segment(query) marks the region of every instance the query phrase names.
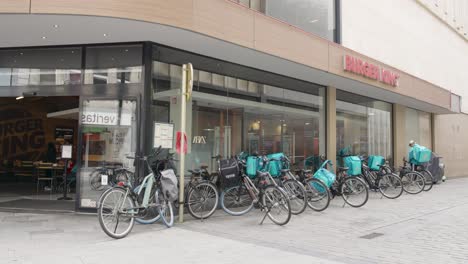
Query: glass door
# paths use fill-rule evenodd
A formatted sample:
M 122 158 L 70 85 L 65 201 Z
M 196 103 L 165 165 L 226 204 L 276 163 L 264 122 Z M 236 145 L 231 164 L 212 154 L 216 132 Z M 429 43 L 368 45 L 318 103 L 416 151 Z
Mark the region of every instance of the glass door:
M 136 116 L 137 100 L 117 100 L 113 99 L 105 100 L 97 100 L 91 99 L 82 101 L 81 112 L 81 132 L 80 136 L 81 142 L 81 165 L 79 169 L 80 184 L 79 203 L 79 207 L 84 208 L 96 208 L 96 203 L 102 192 L 116 184 L 120 181 L 126 181 L 131 180 L 135 169 L 133 160 L 126 159 L 126 156 L 132 155 L 136 152 L 137 144 L 137 120 Z

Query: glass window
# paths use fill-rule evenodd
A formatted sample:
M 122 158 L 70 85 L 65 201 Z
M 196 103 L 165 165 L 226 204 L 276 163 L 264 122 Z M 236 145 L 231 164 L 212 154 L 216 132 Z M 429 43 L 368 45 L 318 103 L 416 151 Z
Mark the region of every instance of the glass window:
M 406 108 L 405 113 L 405 126 L 406 144 L 411 140 L 415 141 L 420 145 L 430 148 L 432 148 L 431 118 L 431 114 L 426 112 L 421 111 L 409 108 Z
M 86 50 L 86 67 L 84 79 L 84 84 L 116 84 L 139 83 L 141 82 L 142 72 L 142 46 L 140 45 L 123 46 L 87 47 Z
M 236 2 L 275 18 L 314 34 L 332 41 L 334 40 L 335 22 L 335 0 L 234 0 Z
M 133 161 L 125 157 L 134 155 L 136 147 L 136 101 L 126 100 L 87 100 L 83 102 L 81 116 L 81 130 L 82 144 L 81 148 L 82 158 L 81 168 L 79 168 L 81 200 L 80 201 L 80 207 L 96 208 L 96 202 L 103 191 L 119 181 L 123 181 L 132 180 L 132 174 L 134 171 Z
M 153 79 L 153 121 L 173 123 L 176 132 L 180 126 L 180 96 L 178 92 L 181 84 L 174 85 L 181 76 L 180 64 L 190 61 L 196 70 L 192 96 L 187 103 L 187 124 L 188 153 L 186 160 L 188 169 L 198 168 L 205 163 L 212 171 L 216 170 L 217 162 L 211 158 L 217 155 L 228 157 L 242 152 L 263 153 L 284 152 L 295 162 L 302 161 L 309 156 L 316 156 L 325 152 L 325 136 L 324 87 L 261 71 L 184 52 L 157 47 L 154 65 L 156 67 L 166 64 L 179 66 L 176 77 L 167 80 L 160 70 L 155 69 Z M 164 62 L 156 60 L 161 58 Z
M 29 49 L 7 50 L 0 50 L 0 86 L 18 86 L 41 85 L 58 85 L 81 84 L 81 48 L 70 47 L 70 48 Z
M 342 157 L 346 155 L 377 155 L 384 156 L 389 162 L 393 162 L 392 143 L 392 104 L 338 90 L 337 93 L 336 110 L 337 142 L 337 158 L 339 165 L 342 165 Z

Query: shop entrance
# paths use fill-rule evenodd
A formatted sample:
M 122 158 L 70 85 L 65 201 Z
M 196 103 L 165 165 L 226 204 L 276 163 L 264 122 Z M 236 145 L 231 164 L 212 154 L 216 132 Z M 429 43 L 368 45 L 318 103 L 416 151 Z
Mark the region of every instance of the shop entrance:
M 8 97 L 0 98 L 0 209 L 24 209 L 62 211 L 74 211 L 75 206 L 74 201 L 60 201 L 56 199 L 63 196 L 64 187 L 69 192 L 68 196 L 74 199 L 76 190 L 76 167 L 78 139 L 79 97 L 75 96 L 57 96 L 47 97 L 33 96 L 35 97 L 14 98 Z M 67 163 L 62 158 L 62 145 L 72 145 L 71 158 Z M 63 173 L 67 173 L 67 182 L 63 180 Z

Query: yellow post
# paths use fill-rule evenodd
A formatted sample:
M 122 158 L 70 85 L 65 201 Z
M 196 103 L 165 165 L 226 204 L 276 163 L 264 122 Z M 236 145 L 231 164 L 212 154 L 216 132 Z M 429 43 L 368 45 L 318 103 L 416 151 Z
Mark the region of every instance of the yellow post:
M 181 119 L 180 131 L 181 135 L 180 150 L 180 154 L 179 169 L 180 177 L 179 204 L 179 222 L 183 224 L 184 206 L 184 190 L 185 158 L 184 146 L 186 142 L 184 137 L 186 130 L 186 103 L 189 99 L 192 91 L 193 83 L 193 68 L 191 63 L 183 64 L 182 71 L 182 82 L 180 102 L 181 102 Z

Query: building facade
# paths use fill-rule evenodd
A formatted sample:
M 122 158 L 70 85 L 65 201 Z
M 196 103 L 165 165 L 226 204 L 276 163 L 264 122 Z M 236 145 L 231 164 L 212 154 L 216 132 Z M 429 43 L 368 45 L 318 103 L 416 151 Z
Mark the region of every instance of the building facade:
M 339 156 L 343 154 L 381 155 L 398 167 L 407 151 L 407 142 L 412 139 L 439 152 L 446 159 L 448 176 L 460 176 L 463 144 L 456 145 L 447 138 L 462 137 L 464 114 L 463 98 L 467 50 L 466 39 L 439 19 L 418 1 L 400 0 L 398 4 L 411 6 L 418 15 L 432 21 L 438 33 L 451 38 L 445 57 L 423 44 L 415 45 L 418 28 L 414 21 L 401 22 L 401 28 L 391 26 L 394 21 L 378 14 L 385 8 L 368 1 L 315 0 L 276 1 L 270 0 L 202 0 L 158 1 L 128 0 L 113 1 L 97 0 L 84 6 L 75 0 L 0 0 L 0 16 L 2 39 L 0 43 L 0 95 L 2 102 L 1 145 L 4 175 L 18 179 L 17 171 L 25 171 L 21 180 L 28 181 L 27 165 L 31 162 L 36 168 L 30 176 L 38 178 L 37 162 L 47 160 L 47 142 L 73 145 L 72 158 L 76 164 L 76 208 L 80 210 L 93 209 L 102 190 L 99 167 L 123 167 L 139 171 L 141 166 L 128 161 L 125 156 L 136 153 L 147 153 L 162 143 L 174 152 L 177 148 L 177 133 L 181 125 L 180 111 L 182 76 L 181 64 L 192 63 L 195 70 L 192 96 L 187 103 L 186 127 L 187 149 L 186 168 L 196 168 L 206 163 L 211 171 L 217 168 L 212 156 L 228 156 L 242 152 L 285 152 L 295 163 L 302 164 L 305 159 L 323 154 L 340 164 Z M 450 69 L 442 66 L 450 62 L 458 66 Z M 448 74 L 434 74 L 439 68 Z M 406 33 L 404 38 L 394 31 Z

